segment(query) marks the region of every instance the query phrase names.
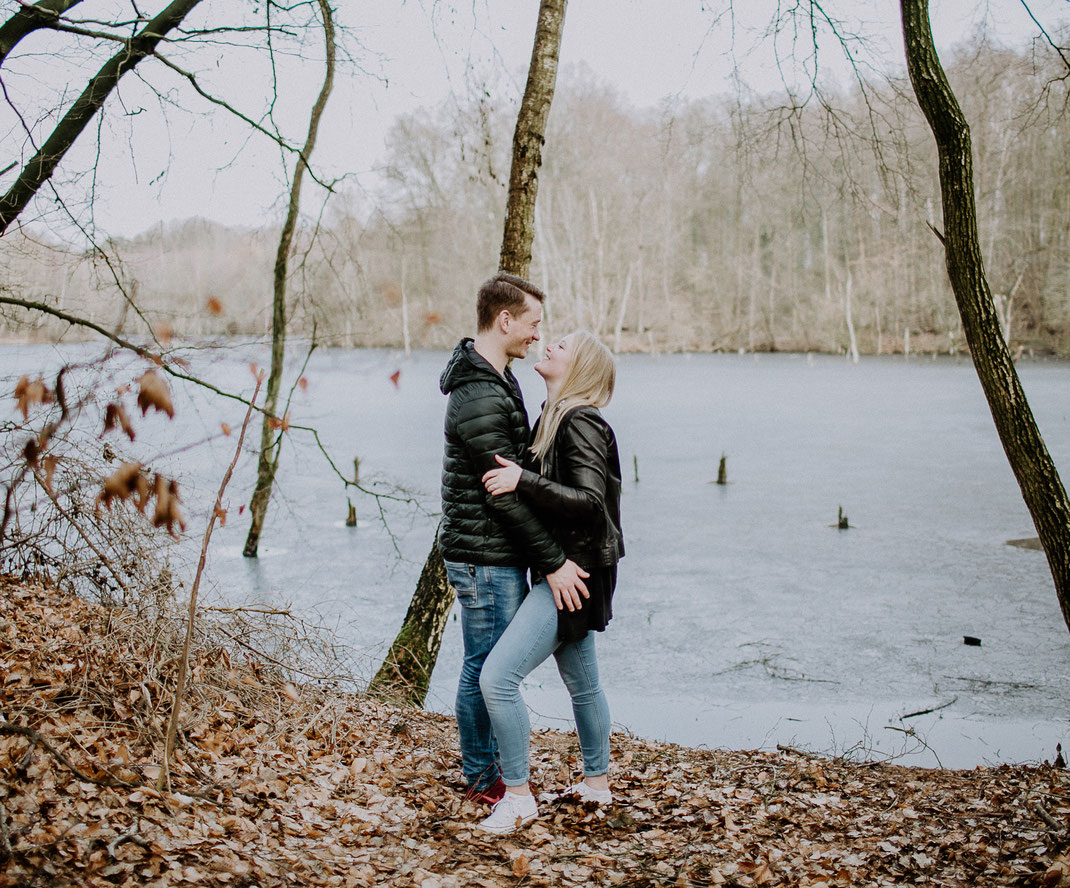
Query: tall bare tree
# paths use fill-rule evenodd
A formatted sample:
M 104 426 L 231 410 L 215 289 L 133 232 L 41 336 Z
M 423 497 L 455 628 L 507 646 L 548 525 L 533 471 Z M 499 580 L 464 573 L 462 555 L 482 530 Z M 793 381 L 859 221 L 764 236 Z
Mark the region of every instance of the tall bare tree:
M 1070 630 L 1070 501 L 1029 407 L 1005 339 L 985 271 L 978 233 L 970 128 L 946 76 L 935 49 L 928 12 L 928 0 L 901 0 L 902 25 L 909 76 L 920 106 L 933 133 L 938 149 L 944 232 L 938 235 L 945 252 L 947 271 L 962 320 L 964 333 L 1001 441 L 1047 556 L 1064 619 Z
M 318 0 L 322 19 L 325 47 L 325 73 L 319 94 L 310 114 L 307 137 L 296 163 L 290 190 L 288 209 L 279 240 L 274 267 L 273 283 L 271 360 L 266 392 L 257 478 L 250 504 L 251 522 L 243 551 L 244 557 L 256 557 L 260 538 L 277 471 L 286 419 L 277 417 L 278 403 L 284 364 L 287 320 L 287 288 L 289 260 L 300 207 L 300 198 L 305 171 L 315 146 L 319 125 L 333 85 L 336 46 L 333 16 L 328 0 Z
M 567 0 L 541 0 L 528 76 L 514 135 L 509 192 L 499 269 L 525 277 L 529 272 L 534 231 L 535 203 L 547 122 L 555 88 Z M 427 558 L 401 629 L 369 687 L 370 693 L 419 706 L 423 704 L 441 644 L 442 634 L 456 594 L 448 582 L 442 556 L 435 542 Z

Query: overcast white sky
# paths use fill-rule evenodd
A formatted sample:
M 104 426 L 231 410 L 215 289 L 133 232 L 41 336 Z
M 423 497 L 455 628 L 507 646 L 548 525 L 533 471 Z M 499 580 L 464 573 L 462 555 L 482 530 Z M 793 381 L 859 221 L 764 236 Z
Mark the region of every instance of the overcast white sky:
M 344 68 L 335 84 L 313 163 L 330 175 L 350 175 L 358 183 L 372 186 L 387 130 L 397 114 L 465 98 L 471 81 L 480 82 L 492 71 L 500 78 L 492 87 L 515 101 L 523 87 L 538 7 L 538 0 L 471 0 L 453 5 L 433 0 L 370 0 L 336 4 L 339 22 L 353 28 L 368 51 L 363 63 L 378 78 Z M 572 0 L 567 9 L 560 78 L 568 78 L 569 68 L 581 62 L 637 106 L 652 105 L 668 97 L 690 98 L 730 91 L 734 63 L 749 88 L 764 93 L 780 85 L 767 39 L 759 40 L 778 4 L 776 0 L 736 2 L 735 19 L 716 16 L 728 3 L 715 0 Z M 107 138 L 97 193 L 96 223 L 103 232 L 129 235 L 161 222 L 201 215 L 229 224 L 250 225 L 282 219 L 284 186 L 278 153 L 264 138 L 248 139 L 239 125 L 215 116 L 180 119 L 168 129 L 142 117 Z M 931 0 L 932 31 L 942 52 L 982 24 L 1010 45 L 1023 45 L 1036 30 L 1021 0 Z M 897 3 L 888 0 L 831 0 L 823 5 L 830 14 L 842 16 L 846 32 L 867 35 L 869 58 L 885 69 L 903 67 Z M 312 60 L 291 72 L 289 88 L 296 96 L 291 132 L 298 141 L 307 125 L 307 109 L 322 77 L 322 66 Z M 1070 27 L 1070 0 L 1027 0 L 1030 9 L 1050 32 Z M 821 66 L 843 71 L 842 51 L 830 41 L 822 47 Z M 0 134 L 13 132 L 9 109 L 0 105 Z M 0 168 L 7 165 L 18 146 L 0 147 Z M 82 163 L 93 146 L 89 132 L 80 146 Z M 309 187 L 306 206 L 313 209 L 322 196 Z M 790 34 L 780 37 L 781 52 L 790 55 Z M 9 186 L 13 171 L 0 178 L 0 189 Z M 9 10 L 13 0 L 0 0 L 0 9 Z

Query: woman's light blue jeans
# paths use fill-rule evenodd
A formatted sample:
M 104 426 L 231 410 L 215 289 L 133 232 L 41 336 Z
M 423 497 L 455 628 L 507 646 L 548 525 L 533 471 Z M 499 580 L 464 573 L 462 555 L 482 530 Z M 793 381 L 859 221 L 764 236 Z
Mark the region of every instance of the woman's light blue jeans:
M 544 580 L 535 585 L 484 662 L 479 683 L 497 742 L 503 780 L 507 786 L 524 785 L 529 779 L 530 720 L 519 687 L 524 678 L 549 657 L 554 656 L 561 676 L 570 693 L 583 760 L 585 777 L 608 773 L 610 722 L 608 703 L 600 685 L 595 650 L 595 633 L 590 630 L 582 641 L 561 645 L 557 637 L 557 611 L 551 591 Z

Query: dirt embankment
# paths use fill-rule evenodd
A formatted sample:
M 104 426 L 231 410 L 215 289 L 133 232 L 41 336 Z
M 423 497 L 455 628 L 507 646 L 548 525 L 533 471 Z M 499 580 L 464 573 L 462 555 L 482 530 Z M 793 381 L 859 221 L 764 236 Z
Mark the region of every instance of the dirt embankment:
M 614 735 L 612 777 L 618 803 L 608 810 L 570 805 L 544 806 L 538 820 L 512 836 L 485 839 L 471 829 L 485 811 L 461 800 L 455 730 L 449 719 L 273 679 L 263 665 L 211 647 L 198 650 L 170 787 L 158 787 L 163 734 L 170 711 L 175 659 L 145 621 L 37 586 L 6 582 L 0 593 L 0 884 L 34 886 L 281 886 L 720 885 L 1070 885 L 1070 779 L 1066 770 L 1047 766 L 944 771 L 852 763 L 799 754 L 697 750 Z M 534 782 L 541 788 L 563 787 L 577 776 L 578 750 L 573 736 L 546 732 L 533 738 Z

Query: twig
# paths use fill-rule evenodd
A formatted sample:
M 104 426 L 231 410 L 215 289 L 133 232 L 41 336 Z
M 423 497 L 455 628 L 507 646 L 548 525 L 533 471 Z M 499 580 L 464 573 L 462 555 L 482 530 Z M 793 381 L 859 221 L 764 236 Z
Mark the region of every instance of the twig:
M 208 520 L 191 591 L 185 638 L 178 673 L 174 702 L 165 742 L 165 751 L 159 783 L 161 787 L 166 784 L 170 792 L 170 767 L 180 711 L 185 689 L 189 655 L 194 630 L 199 586 L 205 565 L 208 547 L 216 521 L 222 510 L 222 499 L 242 450 L 244 439 L 253 411 L 255 403 L 264 379 L 264 375 L 262 371 L 257 375 L 256 385 L 239 436 L 234 456 L 223 477 L 212 512 Z
M 41 746 L 81 781 L 105 787 L 135 787 L 139 784 L 132 783 L 113 777 L 106 779 L 95 778 L 85 774 L 76 767 L 39 732 L 31 728 L 2 720 L 0 724 L 0 733 L 11 734 L 24 737 L 36 744 Z
M 270 656 L 262 650 L 248 643 L 221 625 L 216 625 L 216 629 L 237 644 L 271 664 L 289 672 L 319 681 L 334 680 L 342 677 L 314 673 L 283 662 Z
M 900 728 L 895 726 L 885 725 L 885 729 L 899 732 L 907 735 L 918 741 L 923 747 L 933 754 L 940 768 L 944 767 L 938 755 L 935 751 L 923 738 L 919 736 L 913 728 Z
M 957 700 L 957 695 L 949 701 L 940 705 L 906 714 L 900 717 L 900 721 L 910 718 L 932 713 L 948 707 L 954 704 Z
M 1033 810 L 1045 823 L 1050 829 L 1059 834 L 1067 834 L 1068 828 L 1064 825 L 1059 823 L 1044 807 L 1040 802 L 1033 803 Z
M 117 836 L 107 845 L 107 850 L 109 855 L 114 858 L 116 850 L 118 846 L 127 842 L 132 842 L 147 850 L 151 849 L 150 843 L 138 835 L 132 829 L 127 832 Z
M 111 561 L 92 541 L 80 525 L 60 504 L 54 493 L 44 481 L 36 467 L 32 467 L 33 474 L 38 483 L 52 502 L 59 514 L 70 524 L 112 575 L 125 594 L 130 592 Z
M 230 607 L 210 606 L 205 606 L 202 610 L 228 614 L 251 613 L 265 615 L 269 615 L 290 617 L 292 612 L 288 609 L 285 610 L 267 607 L 249 606 Z

